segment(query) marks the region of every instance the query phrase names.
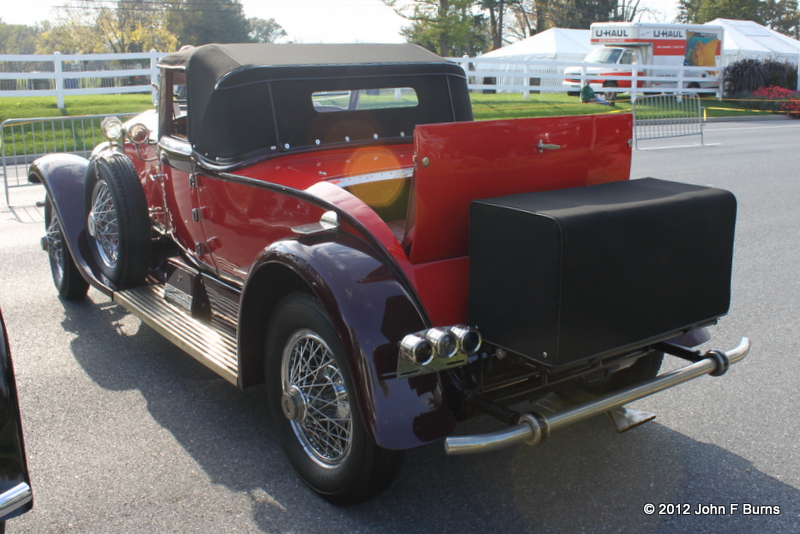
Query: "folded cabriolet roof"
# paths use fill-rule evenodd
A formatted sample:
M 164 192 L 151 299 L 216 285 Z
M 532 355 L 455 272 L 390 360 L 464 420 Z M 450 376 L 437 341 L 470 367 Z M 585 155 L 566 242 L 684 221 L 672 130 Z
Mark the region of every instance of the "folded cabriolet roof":
M 445 59 L 419 46 L 406 44 L 214 44 L 188 48 L 162 58 L 159 63 L 161 67 L 201 71 L 205 77 L 210 77 L 218 83 L 229 74 L 237 71 L 258 69 L 262 71 L 259 76 L 246 76 L 251 80 L 255 77 L 265 80 L 276 77 L 285 78 L 290 71 L 293 77 L 300 73 L 292 67 L 347 67 L 389 65 L 395 70 L 398 64 L 421 66 L 421 64 L 454 65 Z
M 185 71 L 189 139 L 194 149 L 206 158 L 218 161 L 236 161 L 259 150 L 282 151 L 340 143 L 394 139 L 409 142 L 416 124 L 473 119 L 463 67 L 417 46 L 405 44 L 213 44 L 194 48 L 189 48 L 164 57 L 159 64 L 162 68 Z M 315 107 L 313 95 L 354 91 L 382 91 L 412 91 L 418 100 L 413 106 L 402 108 L 353 109 L 343 113 L 324 113 Z

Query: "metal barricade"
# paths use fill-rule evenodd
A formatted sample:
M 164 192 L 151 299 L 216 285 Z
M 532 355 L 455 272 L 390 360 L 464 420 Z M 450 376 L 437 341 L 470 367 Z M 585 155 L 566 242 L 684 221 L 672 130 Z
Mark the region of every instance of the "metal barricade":
M 634 117 L 634 135 L 637 150 L 639 140 L 654 139 L 699 135 L 701 139 L 701 145 L 704 144 L 701 99 L 696 95 L 687 95 L 661 94 L 659 95 L 637 97 L 633 102 L 632 108 Z
M 100 124 L 107 115 L 89 115 L 85 116 L 36 118 L 26 119 L 9 119 L 0 123 L 0 148 L 6 205 L 10 205 L 10 189 L 33 185 L 28 182 L 28 167 L 38 157 L 52 153 L 70 153 L 87 157 L 91 152 L 103 139 L 100 129 Z M 136 113 L 111 114 L 122 119 L 135 115 Z

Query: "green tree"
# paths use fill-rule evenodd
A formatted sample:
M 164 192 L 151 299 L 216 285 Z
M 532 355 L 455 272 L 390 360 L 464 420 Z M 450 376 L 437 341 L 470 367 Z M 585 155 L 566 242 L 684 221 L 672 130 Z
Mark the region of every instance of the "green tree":
M 383 0 L 385 4 L 395 8 L 396 12 L 411 22 L 410 26 L 401 30 L 408 42 L 414 43 L 429 49 L 445 57 L 456 55 L 474 55 L 488 50 L 489 40 L 486 24 L 482 14 L 474 10 L 475 0 L 418 0 L 412 5 L 397 5 L 397 0 Z
M 199 45 L 211 43 L 225 43 L 250 42 L 251 27 L 243 12 L 242 6 L 238 0 L 170 0 L 167 10 L 167 18 L 168 28 L 178 36 L 179 46 L 190 45 Z
M 56 51 L 64 53 L 124 53 L 148 51 L 152 49 L 163 51 L 170 51 L 176 49 L 177 37 L 166 29 L 163 5 L 150 0 L 122 0 L 114 4 L 92 0 L 83 0 L 77 4 L 61 8 L 58 19 L 54 22 L 44 22 L 37 48 L 37 53 L 50 53 Z
M 40 29 L 32 26 L 9 24 L 3 23 L 0 18 L 0 54 L 33 54 L 36 50 L 36 43 Z
M 797 0 L 679 0 L 679 6 L 680 12 L 678 20 L 682 22 L 702 24 L 718 18 L 723 18 L 741 20 L 750 20 L 769 27 L 777 31 L 794 37 L 798 37 L 800 17 Z
M 254 17 L 247 19 L 250 27 L 249 37 L 253 42 L 264 43 L 271 43 L 287 35 L 285 31 L 273 18 L 267 19 Z

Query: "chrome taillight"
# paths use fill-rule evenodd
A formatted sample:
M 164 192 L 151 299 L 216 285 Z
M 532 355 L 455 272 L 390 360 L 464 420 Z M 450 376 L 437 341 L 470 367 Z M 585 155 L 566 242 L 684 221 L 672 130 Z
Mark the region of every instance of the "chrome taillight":
M 434 348 L 437 356 L 445 359 L 449 359 L 456 355 L 458 351 L 458 341 L 456 336 L 451 330 L 443 328 L 433 328 L 426 331 L 426 338 L 430 341 Z
M 458 350 L 469 356 L 477 353 L 480 349 L 482 342 L 482 337 L 477 329 L 463 325 L 459 325 L 451 328 L 450 330 L 456 337 L 458 345 Z
M 433 344 L 423 337 L 417 334 L 409 334 L 404 337 L 400 343 L 400 353 L 401 357 L 419 366 L 424 366 L 430 363 L 434 360 L 435 352 Z

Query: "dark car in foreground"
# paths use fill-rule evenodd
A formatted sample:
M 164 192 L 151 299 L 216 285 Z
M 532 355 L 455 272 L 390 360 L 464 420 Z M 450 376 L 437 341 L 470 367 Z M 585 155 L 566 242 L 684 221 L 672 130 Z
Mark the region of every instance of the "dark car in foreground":
M 160 60 L 159 107 L 123 123 L 111 119 L 104 126 L 105 141 L 87 158 L 63 154 L 45 156 L 31 166 L 30 179 L 46 185 L 46 238 L 55 286 L 64 299 L 82 299 L 90 284 L 235 386 L 245 389 L 263 383 L 277 433 L 292 465 L 312 489 L 337 504 L 360 502 L 383 490 L 397 474 L 405 450 L 443 440 L 449 454 L 487 451 L 521 442 L 538 444 L 556 429 L 595 414 L 613 412 L 625 419 L 623 404 L 708 373 L 720 375 L 749 352 L 749 341 L 727 352 L 695 348 L 708 338 L 704 330 L 729 311 L 736 201 L 727 191 L 653 179 L 629 180 L 632 118 L 625 114 L 473 122 L 466 76 L 461 67 L 412 45 L 209 45 L 173 53 Z M 547 416 L 522 403 L 577 390 L 592 392 L 592 400 Z M 508 428 L 483 435 L 459 436 L 457 422 L 482 412 L 501 420 Z M 658 376 L 665 353 L 691 362 L 684 368 Z
M 30 510 L 33 504 L 32 493 L 25 452 L 15 378 L 4 320 L 0 311 L 0 534 L 5 531 L 5 521 Z

